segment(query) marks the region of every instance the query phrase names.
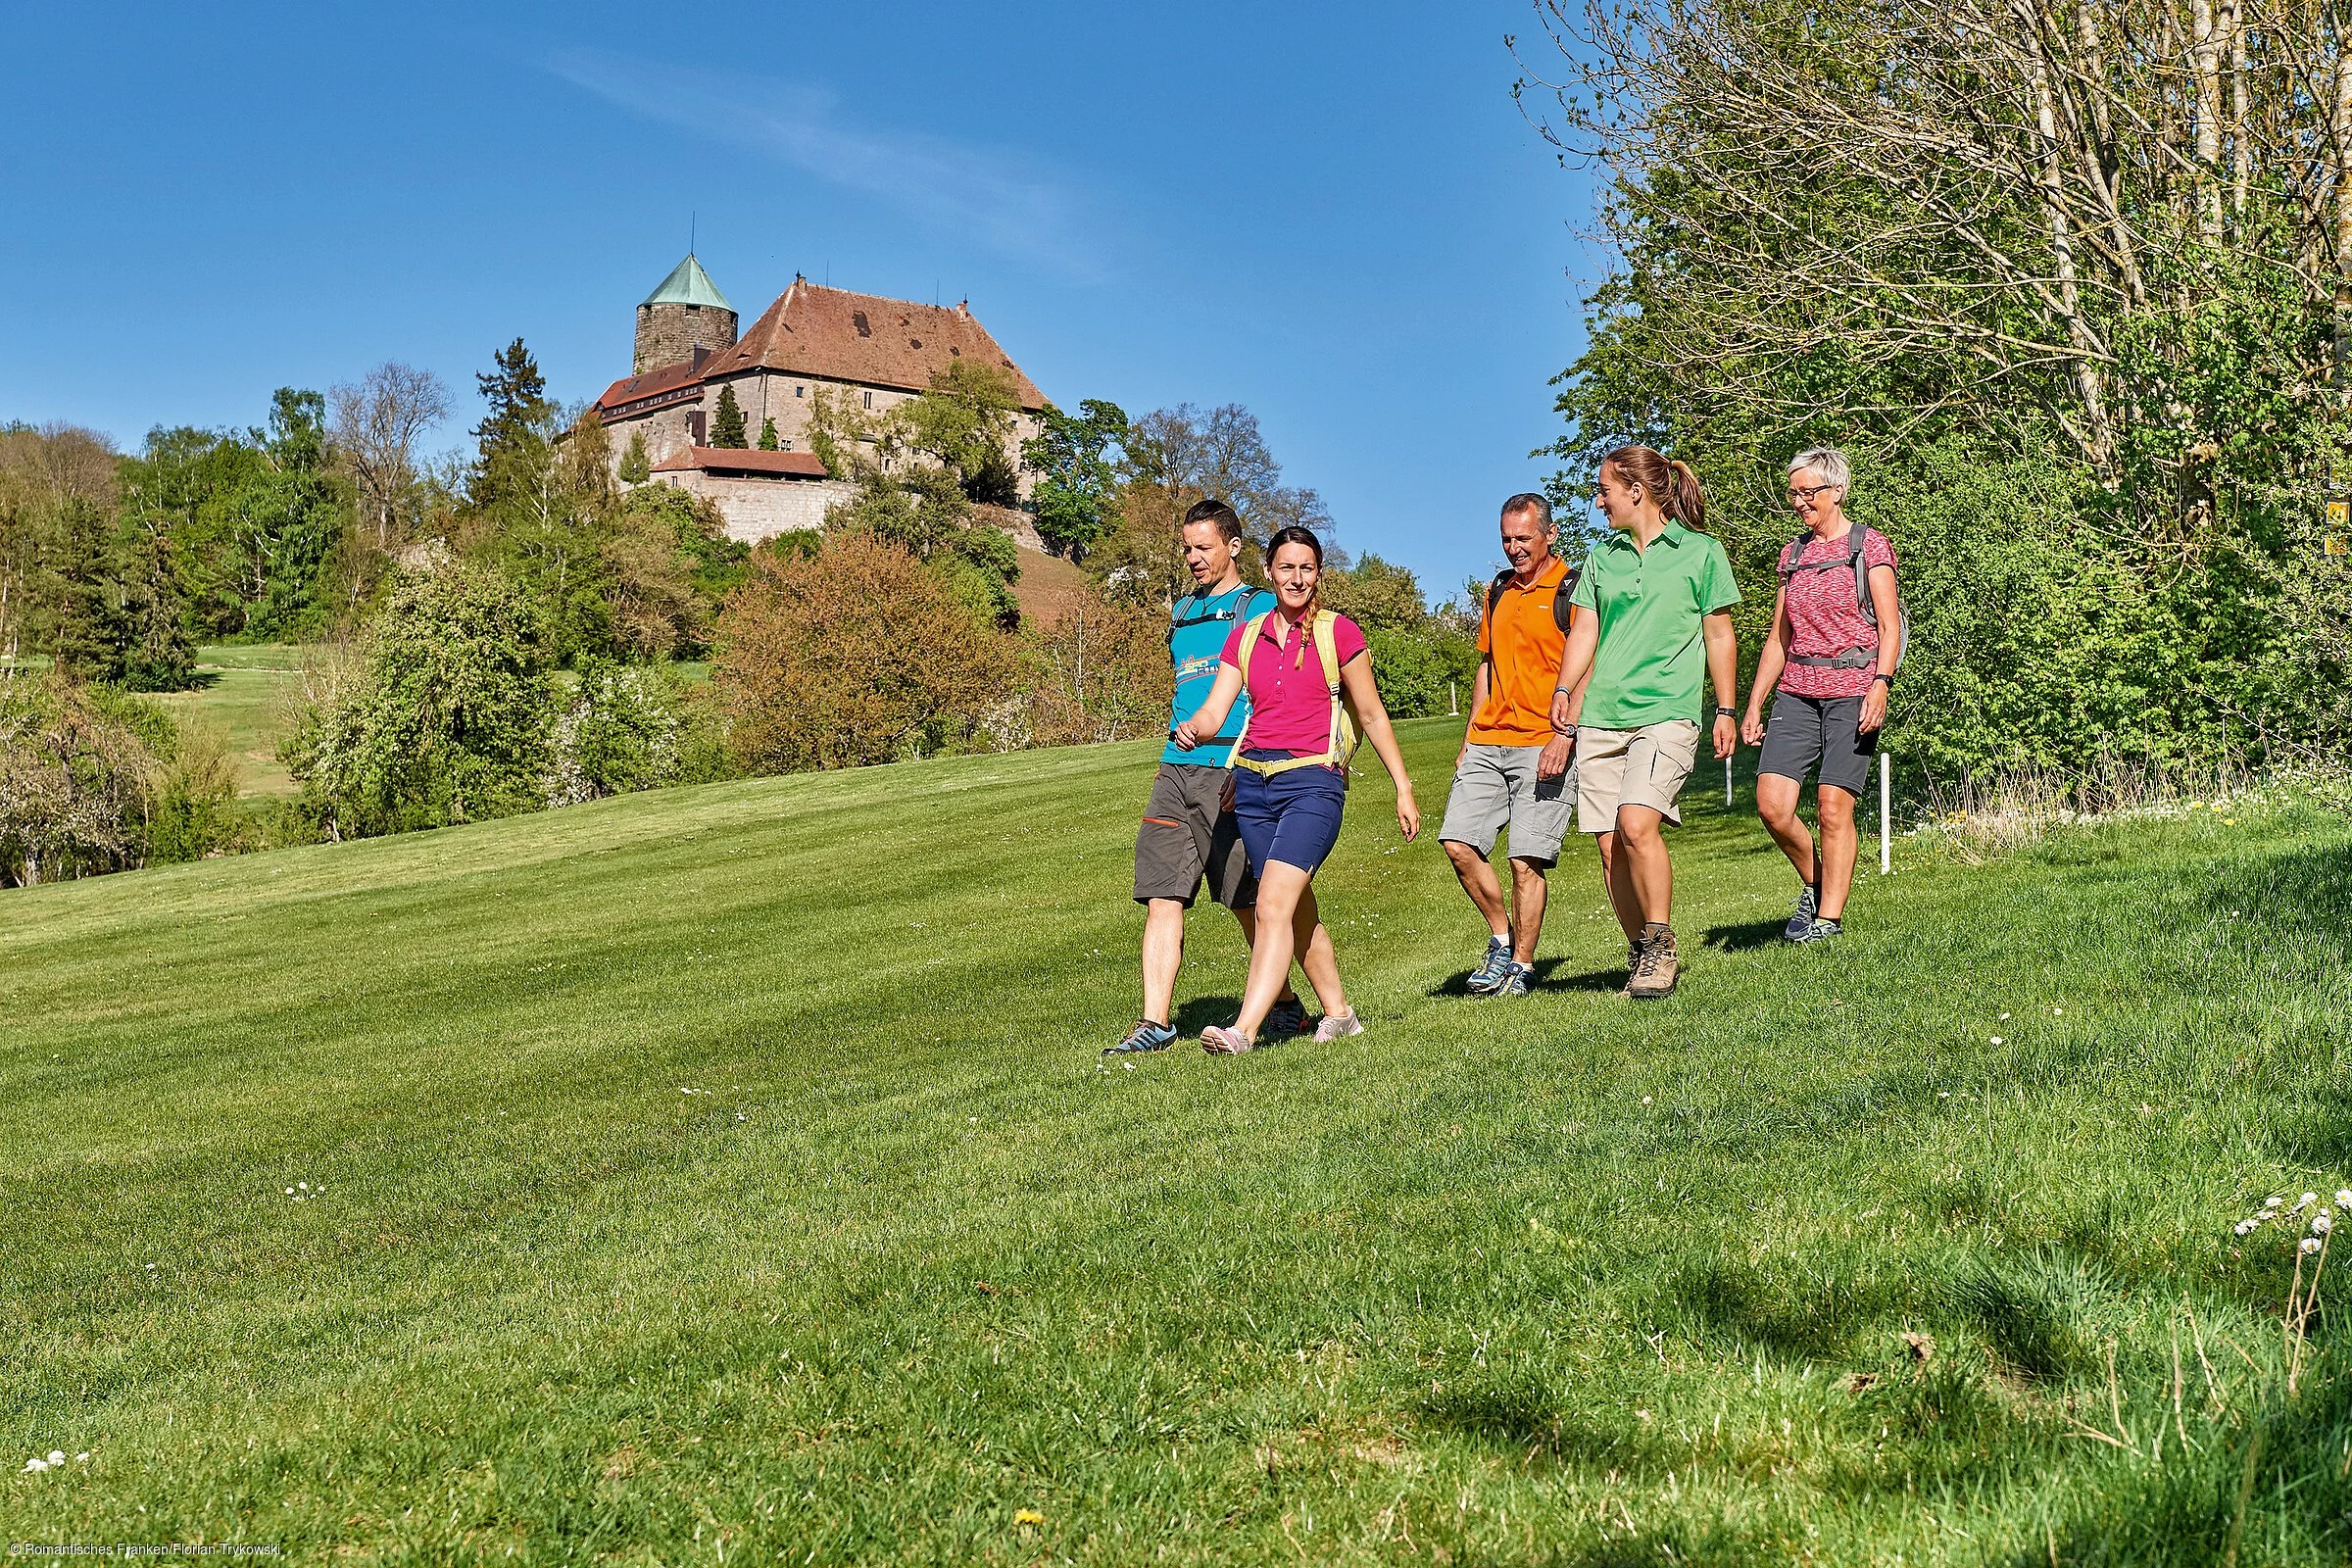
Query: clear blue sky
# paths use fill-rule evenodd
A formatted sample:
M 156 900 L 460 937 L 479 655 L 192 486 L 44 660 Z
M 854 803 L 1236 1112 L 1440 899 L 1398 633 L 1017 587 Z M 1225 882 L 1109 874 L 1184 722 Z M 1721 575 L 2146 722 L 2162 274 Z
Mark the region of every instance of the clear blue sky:
M 633 308 L 682 254 L 696 213 L 701 257 L 749 323 L 799 270 L 836 285 L 911 298 L 963 299 L 1056 403 L 1105 396 L 1134 414 L 1181 401 L 1245 404 L 1258 415 L 1289 478 L 1326 495 L 1347 547 L 1403 561 L 1436 589 L 1493 562 L 1496 502 L 1547 470 L 1525 454 L 1556 432 L 1546 381 L 1574 355 L 1594 257 L 1577 237 L 1592 212 L 1589 178 L 1563 171 L 1512 105 L 1506 34 L 1539 31 L 1524 0 L 1464 0 L 1446 5 L 820 5 L 18 7 L 1 72 L 0 418 L 83 422 L 131 447 L 153 425 L 258 423 L 276 385 L 324 386 L 395 358 L 440 372 L 460 405 L 442 442 L 456 447 L 478 413 L 471 373 L 520 334 L 564 400 L 586 397 L 628 368 Z

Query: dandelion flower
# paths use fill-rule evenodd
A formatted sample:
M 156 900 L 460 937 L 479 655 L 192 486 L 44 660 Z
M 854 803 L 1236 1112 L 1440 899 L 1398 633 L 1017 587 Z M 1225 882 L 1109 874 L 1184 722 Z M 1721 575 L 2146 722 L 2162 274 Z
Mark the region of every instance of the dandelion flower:
M 1013 1521 L 1015 1525 L 1042 1525 L 1046 1520 L 1042 1512 L 1031 1508 L 1023 1508 L 1016 1511 Z
M 2300 1244 L 2300 1250 L 2306 1254 L 2319 1252 L 2323 1244 L 2318 1238 L 2306 1238 Z

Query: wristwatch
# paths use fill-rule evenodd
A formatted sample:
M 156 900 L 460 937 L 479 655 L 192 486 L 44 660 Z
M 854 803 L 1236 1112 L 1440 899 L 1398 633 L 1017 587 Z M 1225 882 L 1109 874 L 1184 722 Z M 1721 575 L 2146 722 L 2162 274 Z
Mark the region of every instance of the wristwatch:
M 1891 689 L 1893 675 L 1886 673 L 1877 673 L 1873 676 L 1874 682 L 1884 682 Z
M 1722 717 L 1735 718 L 1739 716 L 1735 709 L 1718 705 L 1714 710 L 1715 716 Z

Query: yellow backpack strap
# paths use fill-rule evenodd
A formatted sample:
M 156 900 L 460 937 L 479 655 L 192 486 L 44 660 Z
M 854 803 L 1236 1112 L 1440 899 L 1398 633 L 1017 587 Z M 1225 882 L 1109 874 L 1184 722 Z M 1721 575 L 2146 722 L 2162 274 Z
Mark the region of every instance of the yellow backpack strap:
M 1336 643 L 1337 612 L 1325 610 L 1319 612 L 1311 627 L 1311 633 L 1327 684 L 1332 710 L 1330 734 L 1325 760 L 1345 771 L 1355 746 L 1355 728 L 1347 708 Z

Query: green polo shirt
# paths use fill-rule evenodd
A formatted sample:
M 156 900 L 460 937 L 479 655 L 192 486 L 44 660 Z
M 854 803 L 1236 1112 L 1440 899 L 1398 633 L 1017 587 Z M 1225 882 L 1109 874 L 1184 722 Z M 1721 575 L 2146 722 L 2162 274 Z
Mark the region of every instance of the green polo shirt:
M 1597 616 L 1598 644 L 1578 721 L 1598 729 L 1631 730 L 1658 722 L 1697 719 L 1706 674 L 1702 617 L 1741 602 L 1728 558 L 1719 541 L 1670 520 L 1645 552 L 1627 533 L 1615 531 L 1593 550 L 1570 602 Z

